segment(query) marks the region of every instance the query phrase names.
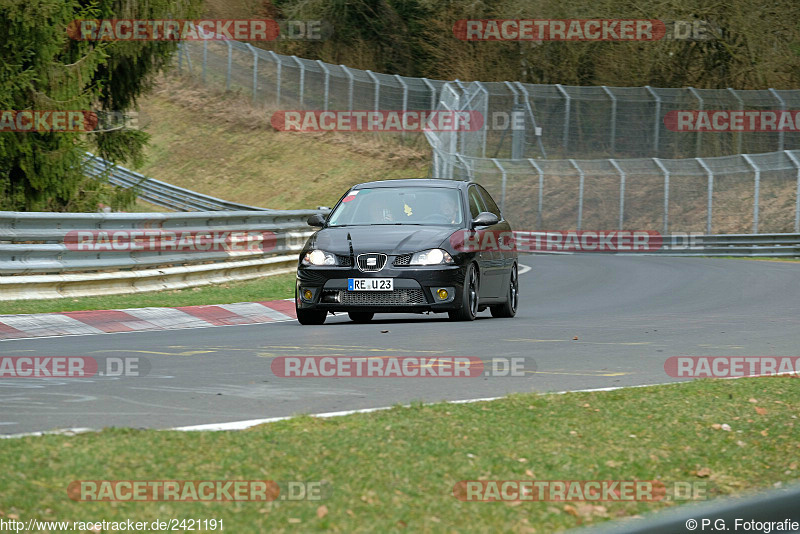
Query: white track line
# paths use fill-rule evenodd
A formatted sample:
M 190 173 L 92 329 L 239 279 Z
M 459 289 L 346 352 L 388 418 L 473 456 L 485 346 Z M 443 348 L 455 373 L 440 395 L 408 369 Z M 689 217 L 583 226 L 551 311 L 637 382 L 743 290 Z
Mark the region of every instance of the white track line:
M 302 414 L 298 416 L 286 416 L 228 422 L 177 427 L 164 430 L 183 431 L 221 431 L 242 430 L 258 425 L 292 419 L 304 415 L 320 418 L 338 417 L 356 414 L 390 410 L 396 406 L 381 407 L 314 414 Z M 561 395 L 571 393 L 608 392 L 618 390 L 673 385 L 685 382 L 668 382 L 666 383 L 633 385 L 629 386 L 618 386 L 577 390 L 570 390 L 540 393 L 539 395 Z M 101 430 L 85 428 L 74 428 L 49 431 L 30 432 L 18 434 L 0 435 L 0 439 L 7 439 L 31 436 L 52 435 L 73 435 L 88 432 L 97 432 Z M 465 404 L 479 402 L 488 402 L 500 400 L 507 396 L 494 397 L 425 403 L 422 405 L 427 406 L 438 404 Z M 743 378 L 753 378 L 761 376 L 772 376 L 797 374 L 793 371 L 766 375 L 760 375 L 729 377 L 723 377 L 722 380 L 733 380 Z M 401 407 L 410 407 L 410 405 L 402 405 Z
M 278 417 L 244 420 L 222 423 L 203 424 L 178 427 L 165 430 L 186 431 L 226 431 L 247 429 L 257 425 L 293 419 L 300 416 L 282 416 Z M 571 390 L 540 393 L 540 395 L 559 395 L 568 393 L 601 392 L 632 388 L 637 388 L 675 384 L 681 382 L 671 382 L 669 383 L 636 385 L 630 386 L 620 386 L 579 390 Z M 69 435 L 100 430 L 84 428 L 77 428 L 6 435 L 0 435 L 0 438 L 12 438 L 56 434 Z M 323 418 L 338 417 L 356 414 L 390 410 L 396 406 L 381 407 L 312 414 L 306 414 L 312 417 Z M 506 398 L 502 397 L 494 397 L 425 403 L 422 405 L 427 406 L 443 403 L 448 404 L 465 404 L 479 402 L 489 402 Z M 402 407 L 410 407 L 410 405 L 402 405 Z

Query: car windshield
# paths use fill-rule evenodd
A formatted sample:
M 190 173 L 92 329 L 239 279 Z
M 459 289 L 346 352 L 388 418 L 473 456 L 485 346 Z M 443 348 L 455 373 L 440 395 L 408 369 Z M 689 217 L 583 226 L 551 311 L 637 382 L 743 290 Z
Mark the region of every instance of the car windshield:
M 383 187 L 377 188 L 352 190 L 347 194 L 331 215 L 328 222 L 328 226 L 373 225 L 399 225 L 403 224 L 424 225 L 460 225 L 462 221 L 462 209 L 458 190 L 449 188 L 423 187 Z

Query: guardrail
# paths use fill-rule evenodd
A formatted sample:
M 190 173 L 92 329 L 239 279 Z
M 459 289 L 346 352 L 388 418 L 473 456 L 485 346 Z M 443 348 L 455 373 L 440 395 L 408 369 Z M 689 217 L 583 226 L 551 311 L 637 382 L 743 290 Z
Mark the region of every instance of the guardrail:
M 0 212 L 0 300 L 7 300 L 97 295 L 180 288 L 249 278 L 291 271 L 296 267 L 297 252 L 314 230 L 307 226 L 306 220 L 315 210 L 277 211 L 279 210 L 177 213 L 109 213 L 77 214 Z M 647 252 L 617 252 L 617 254 L 647 254 L 693 256 L 800 257 L 800 234 L 699 235 L 686 233 L 666 236 L 661 249 Z
M 800 233 L 756 234 L 728 234 L 710 235 L 690 234 L 673 234 L 664 239 L 664 246 L 660 250 L 648 252 L 645 254 L 718 257 L 800 257 Z M 630 254 L 643 254 L 636 252 Z
M 306 223 L 307 217 L 321 211 L 301 210 L 285 211 L 271 210 L 266 211 L 245 211 L 174 213 L 103 213 L 81 214 L 0 212 L 0 300 L 7 300 L 96 295 L 170 289 L 245 279 L 295 270 L 297 254 L 313 231 Z
M 178 187 L 143 175 L 121 166 L 115 166 L 113 163 L 87 152 L 86 165 L 86 171 L 89 176 L 96 177 L 109 172 L 109 182 L 114 185 L 125 188 L 137 188 L 141 199 L 156 205 L 176 211 L 219 211 L 226 210 L 269 211 L 268 209 L 231 202 Z

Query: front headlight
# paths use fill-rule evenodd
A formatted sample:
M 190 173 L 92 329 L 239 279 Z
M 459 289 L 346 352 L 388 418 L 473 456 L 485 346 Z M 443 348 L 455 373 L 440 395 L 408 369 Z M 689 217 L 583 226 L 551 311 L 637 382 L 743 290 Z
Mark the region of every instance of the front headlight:
M 314 249 L 306 253 L 302 261 L 303 265 L 313 265 L 317 266 L 328 265 L 337 265 L 336 255 L 318 249 Z
M 409 265 L 429 265 L 448 264 L 452 264 L 453 260 L 449 253 L 441 249 L 436 248 L 415 253 L 411 259 Z

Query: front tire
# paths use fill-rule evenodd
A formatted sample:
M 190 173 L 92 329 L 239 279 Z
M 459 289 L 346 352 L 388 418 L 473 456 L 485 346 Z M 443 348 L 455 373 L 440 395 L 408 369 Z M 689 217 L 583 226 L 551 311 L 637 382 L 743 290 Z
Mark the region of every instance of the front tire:
M 491 306 L 490 309 L 492 316 L 498 318 L 510 318 L 515 316 L 518 307 L 519 299 L 519 292 L 518 269 L 516 264 L 514 264 L 511 271 L 506 303 L 499 305 Z
M 300 309 L 296 309 L 297 319 L 301 325 L 323 325 L 327 316 L 327 311 L 312 310 Z
M 367 323 L 371 321 L 374 316 L 374 312 L 348 312 L 348 315 L 351 320 L 356 323 Z
M 478 312 L 478 308 L 480 281 L 479 276 L 474 264 L 470 264 L 465 275 L 464 287 L 462 292 L 461 305 L 459 309 L 448 312 L 449 318 L 454 321 L 474 321 Z

